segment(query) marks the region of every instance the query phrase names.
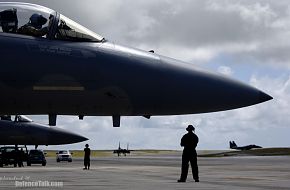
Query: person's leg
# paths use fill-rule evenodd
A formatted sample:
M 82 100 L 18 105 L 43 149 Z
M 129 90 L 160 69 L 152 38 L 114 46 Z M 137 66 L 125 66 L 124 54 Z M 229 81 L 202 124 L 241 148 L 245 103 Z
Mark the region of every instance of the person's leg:
M 84 166 L 85 168 L 83 169 L 87 169 L 87 161 L 88 160 L 84 159 Z
M 185 182 L 187 178 L 188 173 L 189 161 L 189 160 L 187 155 L 183 154 L 182 157 L 182 161 L 181 176 L 179 182 Z
M 190 160 L 192 171 L 193 179 L 197 182 L 199 182 L 198 168 L 197 161 L 197 157 L 195 156 L 193 156 Z

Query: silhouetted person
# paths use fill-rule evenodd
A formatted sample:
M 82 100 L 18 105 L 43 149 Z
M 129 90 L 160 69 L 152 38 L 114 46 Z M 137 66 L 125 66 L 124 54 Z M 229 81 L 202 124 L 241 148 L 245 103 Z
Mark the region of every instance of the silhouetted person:
M 84 153 L 85 151 L 84 158 L 84 163 L 85 169 L 84 167 L 85 171 L 87 168 L 89 171 L 90 167 L 90 152 L 91 152 L 88 144 L 85 145 L 86 148 L 84 148 Z
M 25 155 L 24 150 L 23 152 L 23 148 L 21 148 L 19 152 L 19 159 L 18 166 L 20 167 L 24 167 L 23 163 Z
M 14 155 L 15 161 L 14 162 L 14 166 L 15 168 L 18 164 L 18 167 L 22 167 L 23 163 L 21 156 L 22 158 L 21 153 L 21 152 L 18 148 L 17 146 L 15 149 Z
M 184 147 L 183 153 L 182 156 L 182 166 L 180 180 L 179 178 L 178 182 L 186 182 L 187 177 L 188 173 L 189 163 L 190 162 L 192 170 L 193 180 L 194 178 L 195 182 L 199 182 L 198 169 L 197 160 L 197 156 L 196 149 L 195 149 L 197 145 L 199 140 L 196 134 L 193 133 L 194 130 L 195 132 L 195 128 L 191 125 L 187 125 L 189 126 L 185 129 L 189 132 L 183 136 L 181 140 L 181 146 Z
M 5 11 L 0 12 L 0 27 L 2 27 L 2 31 L 6 33 L 16 33 L 17 29 L 18 29 L 18 25 L 17 10 L 13 8 L 14 9 L 3 10 Z
M 20 28 L 18 29 L 18 33 L 21 34 L 37 37 L 41 37 L 46 35 L 48 32 L 48 28 L 50 27 L 41 27 L 47 23 L 47 19 L 43 16 L 41 14 L 35 13 L 30 17 L 29 22 Z

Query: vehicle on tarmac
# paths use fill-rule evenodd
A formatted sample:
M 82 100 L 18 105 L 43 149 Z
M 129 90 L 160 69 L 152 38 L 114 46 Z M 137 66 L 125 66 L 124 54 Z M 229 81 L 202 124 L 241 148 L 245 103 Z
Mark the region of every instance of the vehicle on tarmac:
M 31 164 L 42 164 L 42 166 L 46 166 L 47 162 L 45 157 L 45 153 L 41 150 L 37 149 L 32 149 L 34 150 L 30 150 L 28 155 L 27 162 L 27 166 L 31 166 Z
M 69 152 L 71 151 L 67 150 L 61 150 L 57 152 L 56 155 L 56 160 L 57 162 L 64 161 L 72 162 L 72 154 L 74 154 Z
M 18 167 L 17 166 L 19 159 L 22 159 L 23 162 L 27 161 L 28 154 L 27 152 L 27 148 L 25 147 L 6 146 L 5 146 L 0 148 L 0 167 L 12 165 L 14 165 L 14 167 Z M 22 150 L 24 151 L 21 151 Z

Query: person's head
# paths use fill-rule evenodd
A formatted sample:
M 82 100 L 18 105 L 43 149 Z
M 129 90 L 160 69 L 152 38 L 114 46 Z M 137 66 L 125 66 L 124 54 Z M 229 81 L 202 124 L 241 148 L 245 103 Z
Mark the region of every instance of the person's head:
M 90 146 L 87 144 L 84 146 L 87 148 Z
M 189 126 L 185 129 L 189 132 L 191 132 L 195 131 L 195 127 L 194 129 L 193 125 L 187 125 Z
M 47 19 L 40 14 L 36 13 L 34 14 L 30 17 L 30 22 L 31 26 L 35 27 L 37 29 L 41 29 L 43 25 L 47 23 Z
M 9 32 L 15 33 L 18 27 L 18 21 L 17 14 L 17 10 L 13 8 L 14 9 L 10 9 L 6 10 L 0 12 L 0 27 L 2 27 L 2 31 L 4 32 L 11 33 Z

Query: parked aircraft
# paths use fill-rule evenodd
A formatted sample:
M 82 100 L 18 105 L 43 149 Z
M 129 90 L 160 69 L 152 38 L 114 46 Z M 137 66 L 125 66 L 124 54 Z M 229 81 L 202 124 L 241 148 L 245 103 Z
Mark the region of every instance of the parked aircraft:
M 125 157 L 127 155 L 125 154 L 130 154 L 131 151 L 129 150 L 129 146 L 127 143 L 127 149 L 122 149 L 120 145 L 120 143 L 119 141 L 119 145 L 118 149 L 117 149 L 112 152 L 118 155 L 118 158 L 122 153 Z
M 13 121 L 10 116 L 0 116 L 1 120 L 0 121 L 0 145 L 35 145 L 36 147 L 39 145 L 54 145 L 69 144 L 76 143 L 88 140 L 88 139 L 82 136 L 56 127 L 52 127 L 36 123 L 31 120 L 25 116 L 17 115 Z
M 237 146 L 235 142 L 235 141 L 230 142 L 232 141 L 228 142 L 230 143 L 230 147 L 231 149 L 244 150 L 249 150 L 255 148 L 263 148 L 261 146 L 253 145 L 241 146 Z
M 144 51 L 116 44 L 84 27 L 59 13 L 43 6 L 25 3 L 17 3 L 1 2 L 0 7 L 0 49 L 1 55 L 0 68 L 0 114 L 18 115 L 16 114 L 33 115 L 47 114 L 49 118 L 49 125 L 56 125 L 57 115 L 77 115 L 81 120 L 85 116 L 112 116 L 114 127 L 120 126 L 120 116 L 143 116 L 147 118 L 158 115 L 169 115 L 192 114 L 221 111 L 239 108 L 256 104 L 270 100 L 272 97 L 257 89 L 220 75 L 209 72 L 194 65 L 155 54 L 154 51 Z

